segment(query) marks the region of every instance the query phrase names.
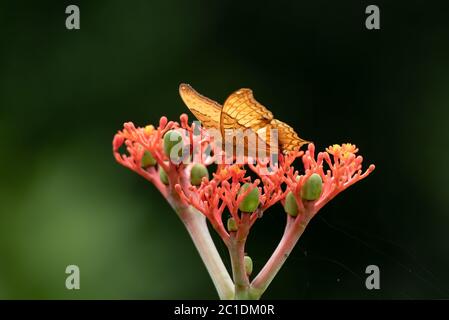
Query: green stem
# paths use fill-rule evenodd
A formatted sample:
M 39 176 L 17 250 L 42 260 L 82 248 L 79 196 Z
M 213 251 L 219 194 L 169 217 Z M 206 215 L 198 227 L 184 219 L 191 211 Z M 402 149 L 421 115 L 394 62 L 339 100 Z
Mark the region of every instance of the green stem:
M 235 300 L 244 300 L 249 298 L 248 294 L 249 290 L 249 281 L 246 272 L 244 262 L 244 242 L 240 241 L 236 239 L 232 239 L 230 245 L 230 254 L 235 290 Z
M 244 260 L 245 249 L 245 245 L 250 226 L 250 219 L 249 221 L 250 214 L 242 212 L 242 216 L 239 227 L 237 232 L 232 232 L 230 241 L 229 246 L 229 250 L 231 261 L 234 282 L 235 292 L 234 300 L 245 300 L 250 299 L 249 291 L 250 287 L 250 284 L 248 276 L 246 272 Z

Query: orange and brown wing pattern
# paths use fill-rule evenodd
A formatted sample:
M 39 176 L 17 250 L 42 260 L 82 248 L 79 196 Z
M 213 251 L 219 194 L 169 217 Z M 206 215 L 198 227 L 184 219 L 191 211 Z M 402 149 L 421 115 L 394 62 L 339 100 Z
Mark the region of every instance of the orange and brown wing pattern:
M 274 118 L 270 123 L 273 128 L 278 130 L 278 137 L 280 149 L 285 153 L 287 153 L 290 151 L 295 151 L 299 150 L 301 146 L 310 142 L 302 139 L 298 135 L 294 130 L 294 129 L 285 123 Z
M 225 102 L 222 109 L 220 122 L 222 131 L 226 129 L 233 129 L 246 128 L 251 129 L 256 132 L 259 129 L 267 125 L 273 117 L 272 113 L 264 106 L 254 99 L 252 90 L 248 89 L 240 89 L 230 95 Z
M 203 127 L 209 129 L 211 128 L 220 129 L 220 117 L 222 109 L 220 104 L 200 94 L 196 91 L 188 84 L 181 84 L 179 87 L 179 92 L 182 99 L 189 109 L 202 124 Z
M 263 153 L 269 152 L 270 147 L 265 136 L 261 136 L 260 133 L 265 133 L 266 129 L 273 117 L 272 113 L 264 106 L 256 100 L 253 95 L 252 90 L 244 88 L 236 91 L 229 96 L 225 102 L 222 109 L 220 122 L 222 134 L 226 141 L 228 137 L 227 134 L 233 132 L 226 132 L 232 130 L 251 130 L 255 137 L 254 141 L 247 140 L 244 144 L 245 150 L 254 152 L 257 150 Z
M 273 114 L 264 106 L 255 99 L 251 90 L 246 88 L 240 89 L 231 94 L 224 103 L 223 107 L 218 103 L 198 93 L 189 85 L 185 84 L 181 84 L 179 88 L 180 95 L 185 103 L 198 120 L 202 122 L 202 126 L 208 129 L 212 128 L 220 130 L 225 141 L 228 135 L 231 139 L 230 143 L 234 143 L 235 130 L 252 130 L 257 136 L 256 141 L 245 140 L 245 150 L 256 148 L 265 152 L 269 152 L 273 147 L 271 139 L 272 129 L 277 129 L 278 142 L 279 148 L 283 153 L 299 150 L 301 146 L 310 142 L 300 138 L 293 128 L 283 122 L 273 118 Z

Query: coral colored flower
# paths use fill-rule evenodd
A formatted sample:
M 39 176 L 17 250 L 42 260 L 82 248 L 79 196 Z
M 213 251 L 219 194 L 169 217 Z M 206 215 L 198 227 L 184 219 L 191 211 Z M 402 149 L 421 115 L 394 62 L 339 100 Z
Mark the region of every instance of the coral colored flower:
M 113 154 L 119 163 L 137 173 L 154 184 L 176 211 L 190 233 L 222 298 L 230 297 L 229 288 L 229 276 L 217 255 L 215 247 L 209 241 L 207 228 L 199 227 L 194 223 L 199 223 L 195 217 L 198 212 L 207 218 L 228 248 L 231 256 L 235 287 L 232 296 L 259 298 L 265 290 L 302 233 L 309 220 L 327 203 L 342 191 L 369 175 L 374 169 L 374 165 L 370 165 L 364 172 L 362 166 L 363 158 L 357 154 L 358 148 L 351 143 L 336 144 L 315 155 L 315 146 L 311 142 L 306 151 L 293 151 L 285 155 L 279 155 L 279 161 L 274 163 L 266 159 L 246 159 L 242 164 L 234 163 L 228 164 L 218 162 L 226 155 L 216 145 L 213 137 L 206 131 L 195 124 L 189 125 L 187 115 L 183 114 L 180 118 L 180 122 L 168 121 L 166 117 L 161 118 L 157 127 L 150 125 L 140 128 L 129 122 L 125 123 L 122 130 L 118 131 L 113 140 Z M 284 203 L 286 197 L 291 191 L 297 204 L 298 215 L 294 216 L 286 215 L 287 223 L 283 238 L 267 264 L 251 283 L 244 267 L 244 248 L 247 237 L 254 223 L 263 216 L 264 212 L 278 202 Z M 177 130 L 181 133 L 183 145 L 181 162 L 174 162 L 164 151 L 164 134 L 170 130 Z M 211 179 L 202 179 L 199 185 L 191 185 L 190 170 L 196 162 L 210 168 L 212 163 L 218 163 Z M 318 174 L 322 181 L 322 191 L 317 193 L 315 200 L 302 200 L 301 191 L 312 174 Z M 259 195 L 258 205 L 254 212 L 240 212 L 239 207 L 252 192 L 252 196 Z M 155 161 L 155 165 L 142 166 L 142 158 L 148 153 Z M 232 216 L 232 231 L 227 230 L 223 221 Z M 298 158 L 302 159 L 302 168 L 296 169 L 292 164 Z M 160 178 L 161 170 L 167 175 L 168 184 L 162 183 Z M 258 193 L 253 192 L 254 188 L 258 188 Z

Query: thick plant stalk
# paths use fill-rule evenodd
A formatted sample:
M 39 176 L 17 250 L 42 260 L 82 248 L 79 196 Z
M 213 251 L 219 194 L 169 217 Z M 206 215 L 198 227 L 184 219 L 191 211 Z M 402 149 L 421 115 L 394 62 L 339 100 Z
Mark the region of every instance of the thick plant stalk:
M 230 255 L 235 289 L 235 300 L 243 300 L 250 299 L 249 292 L 250 288 L 250 284 L 248 276 L 246 272 L 245 264 L 244 260 L 246 240 L 249 232 L 250 224 L 250 213 L 242 212 L 241 222 L 239 228 L 236 232 L 231 232 L 231 239 L 228 247 Z
M 230 300 L 234 298 L 234 285 L 226 268 L 218 252 L 208 229 L 205 216 L 192 207 L 190 206 L 179 206 L 171 204 L 177 212 L 193 241 L 196 248 L 199 253 L 202 260 L 207 269 L 221 300 Z
M 263 294 L 277 274 L 283 265 L 303 233 L 310 219 L 310 215 L 307 214 L 302 217 L 297 217 L 295 218 L 288 216 L 286 227 L 282 238 L 277 247 L 270 258 L 251 284 L 251 289 L 250 294 L 254 299 L 258 299 Z
M 246 274 L 244 260 L 244 242 L 240 240 L 236 239 L 232 239 L 231 242 L 230 254 L 233 274 L 235 290 L 235 300 L 244 300 L 249 299 L 249 292 L 250 284 L 248 278 Z

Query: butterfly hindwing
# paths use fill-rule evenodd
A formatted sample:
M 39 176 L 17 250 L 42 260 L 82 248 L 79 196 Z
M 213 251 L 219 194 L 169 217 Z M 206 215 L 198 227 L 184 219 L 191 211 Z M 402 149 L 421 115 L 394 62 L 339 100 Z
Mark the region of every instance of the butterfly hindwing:
M 299 150 L 302 145 L 309 143 L 309 141 L 304 140 L 299 137 L 292 127 L 283 122 L 276 119 L 271 120 L 271 126 L 275 129 L 277 129 L 279 144 L 281 149 L 284 153 L 288 153 L 290 151 L 295 151 Z

